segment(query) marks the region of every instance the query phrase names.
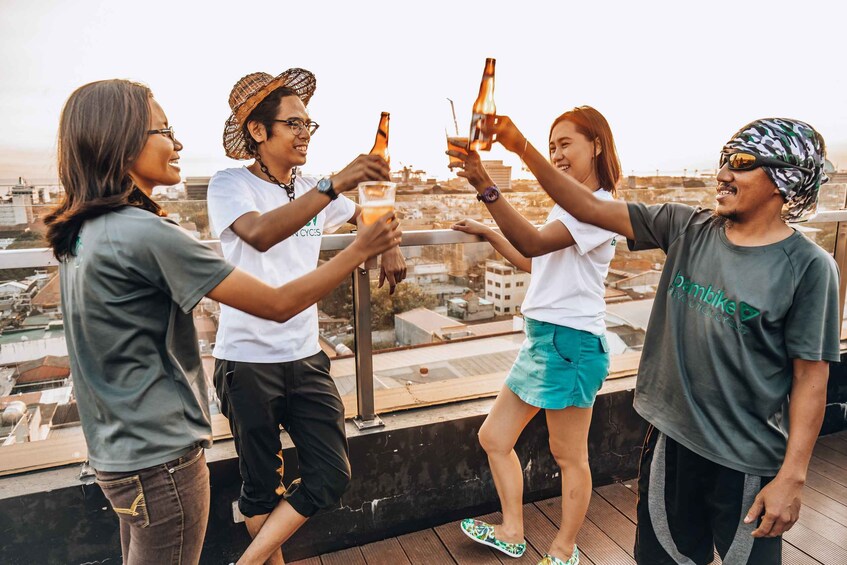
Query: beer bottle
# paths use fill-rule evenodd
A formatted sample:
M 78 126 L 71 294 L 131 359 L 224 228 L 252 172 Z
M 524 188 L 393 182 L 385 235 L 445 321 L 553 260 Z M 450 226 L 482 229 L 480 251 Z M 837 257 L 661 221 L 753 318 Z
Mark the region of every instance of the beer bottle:
M 387 112 L 382 112 L 374 144 L 369 154 L 381 156 L 390 166 L 390 158 L 388 149 L 389 133 L 389 122 L 390 114 Z
M 493 97 L 494 89 L 495 59 L 491 58 L 487 58 L 485 64 L 483 76 L 481 82 L 479 93 L 472 110 L 472 118 L 469 136 L 469 149 L 476 151 L 486 151 L 490 150 L 492 142 L 491 136 L 483 133 L 482 126 L 484 119 L 488 116 L 492 116 L 496 113 L 496 109 Z

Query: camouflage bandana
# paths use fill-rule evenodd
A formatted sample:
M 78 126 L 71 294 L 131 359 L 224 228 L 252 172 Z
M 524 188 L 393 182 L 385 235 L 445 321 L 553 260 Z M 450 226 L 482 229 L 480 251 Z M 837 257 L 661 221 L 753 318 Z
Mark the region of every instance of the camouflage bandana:
M 811 169 L 812 173 L 808 174 L 796 168 L 762 167 L 781 193 L 786 202 L 786 210 L 783 215 L 787 221 L 795 221 L 816 208 L 820 186 L 829 180 L 824 171 L 825 148 L 822 138 L 810 125 L 797 120 L 778 118 L 767 118 L 754 121 L 740 129 L 723 148 L 722 154 L 747 151 L 763 157 L 775 158 L 785 162 Z

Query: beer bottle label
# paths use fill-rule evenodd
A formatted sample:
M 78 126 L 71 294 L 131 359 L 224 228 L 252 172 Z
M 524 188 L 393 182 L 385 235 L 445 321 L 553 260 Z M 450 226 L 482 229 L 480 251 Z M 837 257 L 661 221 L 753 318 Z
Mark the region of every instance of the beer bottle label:
M 484 133 L 482 129 L 483 122 L 488 117 L 484 114 L 478 113 L 474 113 L 472 118 L 471 127 L 469 135 L 469 148 L 474 151 L 487 151 L 491 149 L 492 141 L 491 136 Z

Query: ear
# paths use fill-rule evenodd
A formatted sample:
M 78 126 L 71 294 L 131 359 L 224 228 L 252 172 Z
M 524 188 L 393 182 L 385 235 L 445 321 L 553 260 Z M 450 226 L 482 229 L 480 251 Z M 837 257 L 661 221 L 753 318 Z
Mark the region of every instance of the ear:
M 264 142 L 267 138 L 267 133 L 264 125 L 257 121 L 252 120 L 247 123 L 247 129 L 251 136 L 252 136 L 256 143 Z
M 594 155 L 595 157 L 599 156 L 602 152 L 603 150 L 602 145 L 599 138 L 595 138 L 594 140 L 594 144 L 595 148 Z

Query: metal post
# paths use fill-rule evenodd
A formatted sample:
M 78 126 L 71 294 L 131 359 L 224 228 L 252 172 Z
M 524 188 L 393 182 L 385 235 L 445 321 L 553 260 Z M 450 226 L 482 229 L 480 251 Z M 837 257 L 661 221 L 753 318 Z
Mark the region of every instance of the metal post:
M 357 415 L 353 420 L 358 429 L 362 429 L 385 426 L 382 420 L 375 414 L 371 322 L 371 303 L 369 269 L 377 267 L 377 263 L 375 257 L 364 264 L 357 267 L 353 274 L 353 301 L 357 398 Z
M 836 235 L 833 256 L 839 269 L 839 320 L 842 321 L 844 316 L 845 302 L 845 291 L 847 291 L 847 222 L 839 221 L 836 225 Z M 847 208 L 847 197 L 845 197 L 845 202 L 843 208 Z

